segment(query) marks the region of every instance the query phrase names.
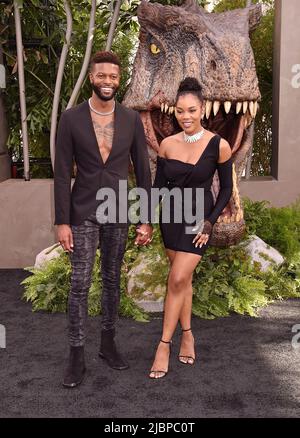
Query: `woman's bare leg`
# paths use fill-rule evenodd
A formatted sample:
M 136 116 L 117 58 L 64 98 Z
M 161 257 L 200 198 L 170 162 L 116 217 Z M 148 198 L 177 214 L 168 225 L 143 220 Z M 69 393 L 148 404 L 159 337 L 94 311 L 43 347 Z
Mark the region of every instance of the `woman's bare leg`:
M 179 317 L 181 328 L 182 328 L 181 343 L 179 355 L 180 356 L 179 360 L 184 363 L 188 363 L 193 364 L 195 359 L 194 338 L 191 330 L 187 330 L 191 328 L 192 301 L 193 292 L 192 287 L 192 277 L 191 279 L 191 283 L 189 291 L 187 291 L 182 309 Z
M 181 326 L 183 329 L 187 329 L 191 327 L 191 319 L 192 301 L 193 291 L 191 286 L 189 293 L 187 293 L 185 297 L 183 306 L 179 318 Z M 176 251 L 172 250 L 166 249 L 166 253 L 169 259 L 169 260 L 171 267 L 174 260 L 176 255 Z M 202 257 L 201 256 L 199 261 L 200 261 Z
M 189 359 L 188 357 L 195 358 L 194 339 L 192 331 L 182 331 L 181 344 L 179 355 L 181 358 L 180 360 L 185 363 L 194 363 L 193 359 Z M 192 301 L 193 293 L 192 285 L 191 283 L 190 291 L 186 294 L 179 318 L 181 327 L 184 330 L 191 328 Z M 171 266 L 175 258 L 176 252 L 172 250 L 166 250 L 167 255 L 169 259 Z
M 162 339 L 165 341 L 170 341 L 176 328 L 184 303 L 186 296 L 190 294 L 193 271 L 201 259 L 201 256 L 189 253 L 177 251 L 172 261 L 168 279 L 168 284 L 167 293 L 165 301 L 164 312 L 163 330 Z M 166 372 L 168 368 L 169 356 L 169 345 L 161 342 L 158 346 L 154 362 L 151 370 L 157 370 Z M 151 373 L 151 377 L 161 377 L 161 373 Z
M 180 359 L 183 363 L 188 363 L 193 364 L 195 359 L 194 338 L 191 330 L 187 330 L 191 328 L 192 303 L 193 294 L 192 281 L 192 277 L 191 279 L 190 290 L 186 294 L 183 306 L 181 310 L 180 317 L 179 316 L 180 323 L 182 330 L 181 343 L 179 355 Z
M 174 260 L 176 255 L 176 251 L 168 249 L 166 249 L 166 253 L 168 257 L 170 264 L 171 266 Z

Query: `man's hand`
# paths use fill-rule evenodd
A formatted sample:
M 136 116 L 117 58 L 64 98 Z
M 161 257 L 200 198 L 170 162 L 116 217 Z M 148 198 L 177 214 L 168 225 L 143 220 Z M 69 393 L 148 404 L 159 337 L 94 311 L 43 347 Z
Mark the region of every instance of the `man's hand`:
M 62 224 L 57 226 L 57 231 L 58 239 L 64 251 L 69 252 L 73 252 L 73 240 L 72 231 L 70 226 L 66 224 Z
M 138 225 L 136 229 L 137 236 L 135 240 L 135 245 L 140 245 L 144 246 L 149 244 L 152 240 L 153 229 L 151 224 L 143 224 L 142 225 Z

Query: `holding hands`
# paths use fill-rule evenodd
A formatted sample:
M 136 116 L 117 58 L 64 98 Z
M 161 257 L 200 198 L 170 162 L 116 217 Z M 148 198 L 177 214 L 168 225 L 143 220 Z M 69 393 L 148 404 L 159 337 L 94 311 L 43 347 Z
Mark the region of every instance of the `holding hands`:
M 70 226 L 66 224 L 61 224 L 63 225 L 58 225 L 57 230 L 58 239 L 62 247 L 65 252 L 73 252 L 73 238 L 72 231 Z M 137 235 L 135 241 L 135 245 L 139 245 L 144 246 L 148 245 L 152 241 L 152 237 L 153 231 L 151 224 L 144 224 L 137 226 L 136 231 Z
M 151 225 L 149 224 L 141 224 L 136 227 L 136 231 L 137 235 L 135 241 L 135 245 L 139 245 L 144 246 L 148 245 L 152 240 L 153 229 Z

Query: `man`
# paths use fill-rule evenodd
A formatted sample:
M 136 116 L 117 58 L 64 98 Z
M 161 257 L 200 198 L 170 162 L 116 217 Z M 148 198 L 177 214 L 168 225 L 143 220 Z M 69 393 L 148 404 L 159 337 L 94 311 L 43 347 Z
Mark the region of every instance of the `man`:
M 92 91 L 91 98 L 77 106 L 64 112 L 61 117 L 58 129 L 54 175 L 55 209 L 55 224 L 57 228 L 58 238 L 65 251 L 70 253 L 72 272 L 68 308 L 70 355 L 63 383 L 64 387 L 75 387 L 81 383 L 85 372 L 84 347 L 85 337 L 85 325 L 87 314 L 87 301 L 96 251 L 100 240 L 102 284 L 102 321 L 101 342 L 99 355 L 106 360 L 110 367 L 120 370 L 128 368 L 128 364 L 118 351 L 114 340 L 116 322 L 120 297 L 120 272 L 128 234 L 128 223 L 113 222 L 99 223 L 96 213 L 100 204 L 96 197 L 97 191 L 101 188 L 113 189 L 116 196 L 117 212 L 119 203 L 118 189 L 120 181 L 127 181 L 130 156 L 132 160 L 138 186 L 146 190 L 150 199 L 151 180 L 147 149 L 143 126 L 138 113 L 119 104 L 114 98 L 120 84 L 120 63 L 118 57 L 110 52 L 98 52 L 91 58 L 89 75 Z M 147 245 L 152 239 L 152 227 L 148 222 L 137 226 L 136 244 Z M 71 191 L 70 186 L 74 159 L 77 167 L 75 182 Z

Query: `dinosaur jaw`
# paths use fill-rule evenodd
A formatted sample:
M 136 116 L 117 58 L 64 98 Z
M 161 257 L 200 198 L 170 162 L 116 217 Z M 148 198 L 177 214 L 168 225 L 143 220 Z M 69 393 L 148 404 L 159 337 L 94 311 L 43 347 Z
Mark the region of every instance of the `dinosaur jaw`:
M 205 115 L 202 121 L 203 127 L 213 132 L 217 133 L 223 138 L 227 140 L 231 146 L 233 156 L 242 146 L 245 139 L 247 130 L 252 126 L 257 112 L 257 102 L 243 103 L 245 104 L 225 102 L 224 106 L 219 103 L 207 101 Z M 144 126 L 147 142 L 149 149 L 158 153 L 161 141 L 166 137 L 172 135 L 181 130 L 176 121 L 174 113 L 174 107 L 170 106 L 166 103 L 162 103 L 160 107 L 149 105 L 148 110 L 141 110 L 140 113 Z M 150 155 L 156 162 L 156 154 L 151 153 Z
M 249 105 L 240 106 L 240 104 L 231 104 L 230 107 L 224 105 L 214 106 L 209 104 L 211 111 L 207 111 L 207 102 L 206 104 L 206 113 L 202 123 L 205 128 L 213 132 L 217 133 L 228 141 L 232 148 L 233 160 L 235 164 L 235 169 L 237 182 L 241 177 L 251 150 L 254 121 L 257 109 L 255 105 L 255 113 L 250 114 Z M 156 165 L 156 156 L 159 150 L 159 146 L 162 140 L 166 137 L 174 134 L 180 130 L 176 125 L 173 107 L 162 103 L 160 108 L 152 108 L 148 111 L 140 111 L 141 118 L 144 126 L 148 147 L 151 171 L 153 176 L 155 175 Z M 243 220 L 243 211 L 241 207 L 237 187 L 230 201 L 217 221 L 222 224 L 236 223 Z M 212 192 L 215 200 L 219 191 L 219 181 L 215 174 L 212 187 Z

